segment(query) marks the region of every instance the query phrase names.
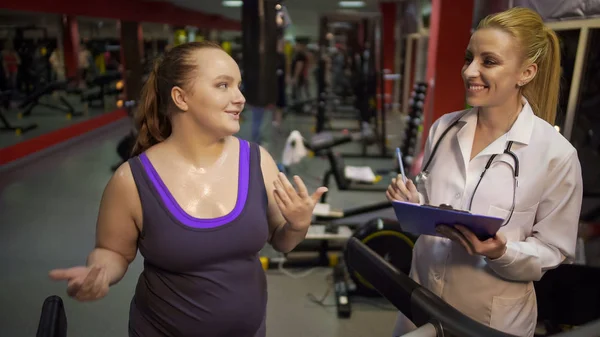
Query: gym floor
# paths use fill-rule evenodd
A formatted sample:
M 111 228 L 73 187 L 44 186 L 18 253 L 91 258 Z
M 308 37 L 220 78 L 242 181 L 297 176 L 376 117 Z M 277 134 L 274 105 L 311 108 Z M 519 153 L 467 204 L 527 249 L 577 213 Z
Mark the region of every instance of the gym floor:
M 123 280 L 112 288 L 108 296 L 100 301 L 91 303 L 79 303 L 66 297 L 66 284 L 53 282 L 46 276 L 50 269 L 84 264 L 87 255 L 94 244 L 95 221 L 102 192 L 112 173 L 110 167 L 119 161 L 116 151 L 117 142 L 130 130 L 130 121 L 125 119 L 93 132 L 50 153 L 36 157 L 23 165 L 8 167 L 0 171 L 0 256 L 5 256 L 0 277 L 0 329 L 2 336 L 27 337 L 35 335 L 43 301 L 47 296 L 55 294 L 61 296 L 65 302 L 70 337 L 127 336 L 128 309 L 138 276 L 142 269 L 142 258 L 139 254 Z M 390 336 L 396 313 L 385 300 L 355 299 L 351 319 L 337 319 L 329 278 L 331 270 L 327 268 L 315 268 L 309 275 L 299 278 L 292 277 L 275 269 L 267 271 L 269 288 L 268 325 L 268 336 L 298 337 L 303 336 Z M 314 122 L 312 117 L 288 116 L 281 131 L 271 128 L 270 116 L 266 115 L 264 125 L 265 145 L 276 160 L 280 159 L 284 143 L 292 125 L 308 138 Z M 339 192 L 333 183 L 328 198 L 333 208 L 348 208 L 363 204 L 385 200 L 384 193 L 358 192 Z M 317 188 L 328 165 L 322 158 L 306 158 L 303 162 L 293 167 L 293 174 L 300 174 L 310 189 Z M 370 165 L 373 169 L 390 168 L 394 159 L 359 159 L 345 159 L 349 165 Z M 346 220 L 356 224 L 378 216 L 394 217 L 390 209 Z M 249 139 L 250 116 L 248 111 L 239 138 Z M 340 152 L 360 152 L 356 145 L 351 144 L 339 148 Z M 275 252 L 266 246 L 262 255 L 274 256 Z M 320 299 L 328 293 L 322 304 L 316 304 L 310 297 Z M 299 274 L 305 271 L 287 270 Z

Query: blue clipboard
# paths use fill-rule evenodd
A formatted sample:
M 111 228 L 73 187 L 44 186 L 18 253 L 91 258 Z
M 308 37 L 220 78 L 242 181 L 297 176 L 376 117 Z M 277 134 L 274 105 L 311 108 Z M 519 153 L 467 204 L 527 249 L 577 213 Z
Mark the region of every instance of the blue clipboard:
M 392 205 L 402 230 L 413 234 L 445 237 L 436 231 L 436 226 L 441 225 L 445 225 L 452 226 L 456 224 L 462 225 L 468 228 L 482 241 L 495 236 L 505 220 L 501 218 L 475 214 L 465 211 L 429 205 L 422 205 L 398 201 L 392 201 Z

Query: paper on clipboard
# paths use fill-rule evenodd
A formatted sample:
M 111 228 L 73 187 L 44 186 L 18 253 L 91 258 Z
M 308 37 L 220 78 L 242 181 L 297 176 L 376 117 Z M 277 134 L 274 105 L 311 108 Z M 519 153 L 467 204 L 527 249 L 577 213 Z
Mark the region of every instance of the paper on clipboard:
M 428 235 L 441 237 L 445 237 L 436 231 L 436 226 L 441 225 L 446 225 L 452 227 L 457 224 L 463 225 L 469 229 L 482 240 L 494 237 L 497 232 L 501 227 L 505 219 L 483 215 L 473 214 L 466 211 L 428 205 L 421 205 L 412 203 L 397 201 L 392 201 L 392 205 L 397 218 L 403 231 L 420 235 Z

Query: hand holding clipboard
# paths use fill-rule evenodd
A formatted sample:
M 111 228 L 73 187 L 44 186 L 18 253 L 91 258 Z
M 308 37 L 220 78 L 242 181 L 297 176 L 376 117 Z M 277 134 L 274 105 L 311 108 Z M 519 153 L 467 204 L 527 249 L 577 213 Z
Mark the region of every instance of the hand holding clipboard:
M 492 258 L 497 258 L 503 255 L 506 248 L 506 238 L 499 231 L 505 219 L 475 214 L 465 211 L 457 210 L 445 205 L 439 207 L 428 205 L 421 205 L 413 203 L 393 200 L 392 205 L 401 227 L 404 231 L 420 235 L 428 235 L 449 238 L 462 244 L 470 255 L 478 254 Z

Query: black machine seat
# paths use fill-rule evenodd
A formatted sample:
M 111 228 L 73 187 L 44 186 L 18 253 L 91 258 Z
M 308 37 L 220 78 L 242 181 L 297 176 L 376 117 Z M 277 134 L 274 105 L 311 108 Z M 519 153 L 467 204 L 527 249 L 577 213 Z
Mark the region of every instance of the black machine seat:
M 34 108 L 38 106 L 43 106 L 66 113 L 68 118 L 82 115 L 82 112 L 76 112 L 73 106 L 62 96 L 59 97 L 60 105 L 44 103 L 39 101 L 41 97 L 52 94 L 57 91 L 65 91 L 69 92 L 71 80 L 67 80 L 61 81 L 54 81 L 38 88 L 31 94 L 25 98 L 18 108 L 24 110 L 19 115 L 19 117 L 29 116 Z

